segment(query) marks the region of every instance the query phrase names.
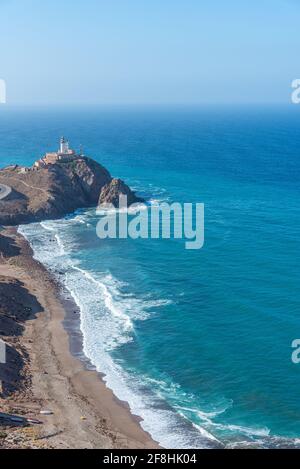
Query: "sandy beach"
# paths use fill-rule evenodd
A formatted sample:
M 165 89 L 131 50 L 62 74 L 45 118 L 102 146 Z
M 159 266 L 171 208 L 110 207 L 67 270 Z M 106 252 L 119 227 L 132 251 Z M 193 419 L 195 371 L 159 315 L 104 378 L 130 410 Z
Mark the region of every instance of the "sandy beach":
M 135 448 L 154 448 L 159 447 L 140 426 L 139 419 L 130 413 L 128 405 L 119 401 L 107 387 L 97 372 L 87 370 L 83 363 L 71 354 L 69 335 L 62 323 L 69 311 L 69 324 L 74 304 L 62 300 L 59 287 L 44 267 L 33 259 L 31 249 L 26 240 L 13 228 L 8 228 L 0 232 L 0 301 L 1 337 L 7 344 L 7 365 L 0 365 L 0 381 L 2 381 L 2 391 L 0 401 L 1 412 L 38 420 L 41 424 L 25 425 L 9 425 L 0 417 L 0 447 L 9 448 Z M 40 410 L 50 410 L 52 415 L 41 415 Z

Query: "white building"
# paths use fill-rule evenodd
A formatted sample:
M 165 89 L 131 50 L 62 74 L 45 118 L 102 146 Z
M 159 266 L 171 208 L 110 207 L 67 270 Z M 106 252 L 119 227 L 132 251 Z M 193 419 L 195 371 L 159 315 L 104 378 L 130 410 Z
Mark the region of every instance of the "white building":
M 66 137 L 61 137 L 60 144 L 60 149 L 58 153 L 63 154 L 67 154 L 69 150 L 69 142 L 64 138 Z
M 59 150 L 57 152 L 47 153 L 44 157 L 37 161 L 34 165 L 37 168 L 46 166 L 51 164 L 55 164 L 58 162 L 67 162 L 71 161 L 80 156 L 82 156 L 81 154 L 77 155 L 76 152 L 72 149 L 70 149 L 69 142 L 64 138 L 66 137 L 61 137 Z
M 61 137 L 60 143 L 60 147 L 58 153 L 57 153 L 60 158 L 61 159 L 62 159 L 66 156 L 69 157 L 67 156 L 75 155 L 75 151 L 70 149 L 69 144 L 69 142 L 64 138 L 66 137 Z

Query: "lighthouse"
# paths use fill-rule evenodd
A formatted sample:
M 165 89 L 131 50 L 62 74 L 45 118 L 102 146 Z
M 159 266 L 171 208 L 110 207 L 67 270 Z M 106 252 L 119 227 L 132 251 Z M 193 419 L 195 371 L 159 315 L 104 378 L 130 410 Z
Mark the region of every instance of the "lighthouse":
M 64 138 L 66 137 L 61 137 L 60 143 L 60 147 L 59 154 L 60 154 L 64 155 L 69 154 L 69 142 Z
M 59 150 L 56 152 L 48 153 L 34 164 L 35 167 L 38 168 L 46 166 L 60 162 L 65 163 L 72 161 L 82 155 L 77 155 L 75 151 L 70 148 L 68 140 L 61 136 Z

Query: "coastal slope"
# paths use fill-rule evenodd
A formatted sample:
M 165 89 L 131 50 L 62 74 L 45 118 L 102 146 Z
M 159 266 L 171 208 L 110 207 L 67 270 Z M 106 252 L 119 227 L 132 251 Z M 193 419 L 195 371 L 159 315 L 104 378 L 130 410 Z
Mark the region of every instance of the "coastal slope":
M 119 180 L 113 179 L 108 170 L 91 158 L 81 157 L 69 162 L 59 162 L 40 168 L 26 168 L 15 165 L 0 170 L 0 184 L 12 190 L 5 198 L 0 199 L 0 225 L 15 225 L 63 217 L 67 214 L 81 208 L 97 205 L 100 199 L 102 203 L 108 202 L 117 205 L 118 194 L 126 192 L 129 205 L 140 200 L 129 187 Z

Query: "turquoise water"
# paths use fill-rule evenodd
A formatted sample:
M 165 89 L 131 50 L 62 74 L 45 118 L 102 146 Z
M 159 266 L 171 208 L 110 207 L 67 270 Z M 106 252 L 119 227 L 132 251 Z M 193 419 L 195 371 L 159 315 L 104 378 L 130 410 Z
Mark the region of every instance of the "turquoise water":
M 300 366 L 291 362 L 291 342 L 300 336 L 299 241 L 300 108 L 292 107 L 285 109 L 230 109 L 138 111 L 25 111 L 0 110 L 0 165 L 15 162 L 29 165 L 46 150 L 56 149 L 58 137 L 64 133 L 77 148 L 82 142 L 86 153 L 107 167 L 113 175 L 123 178 L 150 201 L 205 202 L 205 246 L 199 251 L 186 251 L 183 240 L 98 240 L 95 230 L 98 219 L 94 209 L 80 211 L 64 219 L 20 228 L 34 246 L 35 255 L 57 274 L 81 308 L 81 327 L 84 337 L 84 351 L 98 370 L 105 373 L 107 383 L 121 399 L 128 401 L 132 410 L 144 419 L 142 425 L 154 438 L 167 447 L 208 447 L 223 444 L 228 446 L 253 441 L 259 446 L 297 445 L 300 434 Z M 49 251 L 49 238 L 54 240 Z

